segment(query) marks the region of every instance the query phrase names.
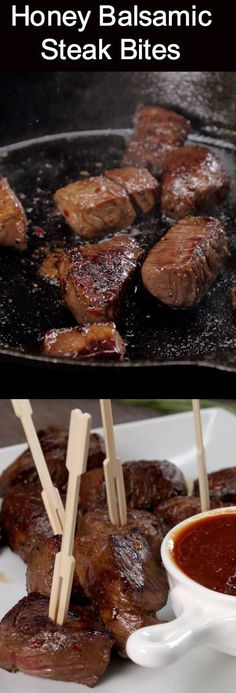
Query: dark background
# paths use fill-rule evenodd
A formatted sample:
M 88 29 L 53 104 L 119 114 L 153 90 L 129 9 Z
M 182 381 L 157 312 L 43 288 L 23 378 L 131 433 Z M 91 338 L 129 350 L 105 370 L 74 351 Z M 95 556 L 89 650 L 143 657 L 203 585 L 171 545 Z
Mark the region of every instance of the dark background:
M 0 112 L 0 145 L 6 144 L 44 135 L 68 131 L 110 128 L 123 128 L 132 127 L 132 119 L 135 108 L 141 103 L 152 103 L 174 108 L 190 117 L 195 122 L 212 131 L 215 126 L 226 130 L 226 136 L 231 137 L 236 129 L 236 72 L 122 72 L 51 72 L 47 73 L 37 72 L 0 72 L 1 107 Z

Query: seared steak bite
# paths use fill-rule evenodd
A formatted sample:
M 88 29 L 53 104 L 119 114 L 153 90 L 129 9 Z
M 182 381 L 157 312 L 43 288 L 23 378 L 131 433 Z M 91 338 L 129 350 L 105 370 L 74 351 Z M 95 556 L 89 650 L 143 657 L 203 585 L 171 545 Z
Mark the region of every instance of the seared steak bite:
M 58 190 L 55 194 L 55 201 L 59 210 L 64 216 L 66 221 L 77 234 L 87 238 L 91 238 L 103 235 L 108 231 L 125 229 L 132 225 L 136 218 L 136 214 L 125 190 L 114 182 L 102 176 L 98 176 L 75 182 L 70 184 L 65 187 Z
M 121 361 L 124 357 L 125 347 L 124 343 L 118 331 L 117 331 L 114 323 L 102 323 L 70 328 L 54 329 L 47 332 L 44 338 L 43 347 L 43 354 L 51 356 L 62 356 L 75 359 L 104 358 L 110 358 Z
M 169 141 L 169 137 L 159 133 L 152 134 L 150 133 L 141 133 L 134 136 L 129 143 L 123 158 L 123 166 L 147 168 L 154 176 L 160 177 L 166 164 L 166 159 L 169 152 L 172 151 L 173 145 Z
M 38 543 L 41 537 L 51 537 L 52 533 L 51 527 L 41 497 L 41 488 L 39 482 L 30 486 L 19 485 L 13 488 L 3 500 L 1 518 L 2 516 L 2 526 L 10 548 L 16 553 L 26 562 L 30 552 L 35 543 Z
M 116 236 L 112 240 L 97 244 L 79 246 L 65 252 L 59 266 L 59 273 L 64 303 L 71 311 L 78 323 L 82 324 L 98 322 L 116 321 L 119 316 L 122 306 L 122 302 L 132 277 L 143 254 L 142 250 L 134 240 L 126 236 Z
M 219 221 L 211 217 L 188 217 L 169 229 L 165 236 L 151 249 L 142 267 L 142 278 L 145 288 L 158 299 L 169 306 L 185 308 L 196 305 L 207 292 L 213 283 L 228 257 L 228 247 L 224 229 Z
M 209 211 L 214 206 L 222 203 L 226 196 L 229 189 L 229 181 L 222 163 L 214 153 L 205 147 L 192 146 L 186 147 L 180 147 L 175 149 L 168 157 L 162 180 L 161 207 L 163 212 L 169 217 L 178 220 L 190 214 L 195 214 L 199 211 Z
M 145 106 L 138 109 L 135 115 L 134 123 L 135 127 L 133 136 L 126 150 L 123 161 L 125 165 L 130 166 L 146 167 L 155 175 L 160 176 L 166 164 L 167 157 L 173 148 L 183 144 L 187 135 L 189 128 L 189 123 L 185 118 L 169 110 L 159 107 Z
M 126 496 L 128 508 L 135 509 L 151 510 L 161 502 L 173 496 L 186 495 L 187 491 L 186 483 L 182 472 L 177 466 L 170 462 L 166 461 L 157 461 L 141 460 L 139 461 L 125 462 L 123 468 Z M 87 471 L 82 477 L 80 491 L 80 506 L 82 510 L 95 510 L 106 506 L 106 491 L 103 468 Z
M 67 449 L 68 436 L 68 432 L 66 428 L 53 426 L 50 426 L 45 429 L 39 430 L 38 435 L 51 477 L 54 484 L 59 488 L 63 487 L 67 483 L 68 473 L 65 465 Z M 0 476 L 0 496 L 4 497 L 13 487 L 19 484 L 30 484 L 38 481 L 38 475 L 30 450 L 28 449 L 4 470 Z M 91 433 L 90 436 L 87 470 L 101 465 L 105 457 L 105 451 L 104 442 L 101 436 L 96 433 Z
M 130 166 L 106 171 L 106 176 L 125 188 L 126 192 L 130 195 L 132 201 L 141 209 L 143 213 L 147 213 L 153 209 L 159 198 L 160 190 L 160 186 L 157 180 L 151 175 L 147 169 L 138 168 Z
M 61 550 L 61 536 L 54 536 L 50 536 L 40 537 L 34 545 L 29 553 L 27 560 L 26 585 L 28 593 L 31 592 L 38 592 L 43 595 L 50 597 L 55 560 L 55 556 Z M 80 584 L 76 573 L 74 573 L 72 592 L 75 598 L 86 599 L 84 593 L 83 589 Z
M 165 605 L 168 591 L 167 579 L 164 570 L 157 564 L 146 540 L 138 532 L 131 535 L 123 535 L 115 534 L 105 535 L 93 536 L 76 537 L 75 544 L 76 573 L 87 597 L 92 600 L 104 623 L 112 634 L 121 655 L 126 656 L 125 646 L 128 636 L 135 630 L 143 626 L 158 622 L 155 616 L 156 611 Z
M 91 605 L 82 607 L 77 604 L 71 604 L 64 626 L 60 626 L 48 618 L 49 600 L 45 597 L 37 593 L 32 593 L 22 599 L 5 615 L 0 624 L 0 666 L 11 672 L 20 671 L 27 674 L 59 680 L 80 683 L 93 687 L 109 665 L 111 651 L 114 642 L 112 637 L 107 631 Z
M 160 521 L 162 528 L 164 534 L 168 533 L 175 525 L 196 514 L 201 513 L 201 505 L 200 498 L 196 496 L 181 496 L 183 497 L 171 498 L 159 504 L 157 508 L 153 510 L 153 511 Z M 222 507 L 223 503 L 217 498 L 211 498 L 211 508 Z
M 115 526 L 110 521 L 108 512 L 104 509 L 98 509 L 93 511 L 87 512 L 79 518 L 77 528 L 77 536 L 84 536 L 91 535 L 98 536 L 101 534 L 131 534 L 134 532 L 139 532 L 147 541 L 158 563 L 160 559 L 160 548 L 163 538 L 163 534 L 159 518 L 155 517 L 152 513 L 142 510 L 131 509 L 127 513 L 127 525 L 123 526 Z
M 175 143 L 182 144 L 186 137 L 190 128 L 190 124 L 187 119 L 171 110 L 156 106 L 143 106 L 138 108 L 135 114 L 134 119 L 135 133 L 139 133 L 147 131 L 166 133 L 171 141 L 171 137 Z
M 223 504 L 231 504 L 236 505 L 236 466 L 218 470 L 209 474 L 208 475 L 208 480 L 210 496 L 216 497 L 220 499 Z M 194 487 L 193 491 L 194 495 L 199 495 L 199 482 L 197 478 L 194 483 Z
M 89 536 L 93 536 L 95 543 L 100 535 L 127 535 L 131 536 L 138 533 L 146 539 L 158 564 L 161 562 L 160 553 L 160 547 L 164 535 L 161 526 L 161 520 L 149 512 L 138 510 L 128 510 L 127 526 L 115 526 L 110 521 L 108 511 L 99 509 L 92 512 L 87 512 L 82 516 L 78 516 L 75 543 L 78 537 Z M 56 553 L 60 551 L 61 541 L 61 537 L 49 536 L 42 537 L 34 544 L 27 558 L 27 588 L 28 592 L 38 592 L 49 597 L 50 593 Z M 75 572 L 73 583 L 73 591 L 74 597 L 78 597 L 85 599 L 84 591 L 79 581 L 78 577 Z
M 21 204 L 5 178 L 0 177 L 0 245 L 7 246 L 11 246 L 19 250 L 25 250 L 27 246 L 26 233 L 26 229 L 27 221 L 25 213 Z

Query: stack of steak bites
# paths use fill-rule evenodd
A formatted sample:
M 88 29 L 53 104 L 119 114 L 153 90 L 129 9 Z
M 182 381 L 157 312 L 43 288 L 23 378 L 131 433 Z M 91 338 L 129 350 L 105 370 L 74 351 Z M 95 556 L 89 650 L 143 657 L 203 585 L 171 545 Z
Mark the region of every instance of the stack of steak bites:
M 126 641 L 130 634 L 139 627 L 158 622 L 156 612 L 165 605 L 168 591 L 166 575 L 161 563 L 160 548 L 163 537 L 170 528 L 180 521 L 200 511 L 197 481 L 194 485 L 194 496 L 188 496 L 185 479 L 180 469 L 169 461 L 133 461 L 124 463 L 124 478 L 128 509 L 126 526 L 120 527 L 111 524 L 108 515 L 103 468 L 102 464 L 105 454 L 103 440 L 96 434 L 91 434 L 88 461 L 88 470 L 82 477 L 80 500 L 74 546 L 76 565 L 69 613 L 64 625 L 60 627 L 49 619 L 48 610 L 55 556 L 60 549 L 61 537 L 53 536 L 40 495 L 41 489 L 29 449 L 4 471 L 0 478 L 0 494 L 3 498 L 1 521 L 5 543 L 27 563 L 27 595 L 3 619 L 0 625 L 0 666 L 10 671 L 17 671 L 67 681 L 73 681 L 94 686 L 108 666 L 113 650 L 117 650 L 122 657 L 126 657 Z M 65 464 L 68 433 L 63 429 L 52 427 L 38 434 L 53 481 L 58 487 L 63 497 L 67 483 L 67 471 Z M 209 474 L 209 480 L 212 508 L 236 501 L 236 467 Z

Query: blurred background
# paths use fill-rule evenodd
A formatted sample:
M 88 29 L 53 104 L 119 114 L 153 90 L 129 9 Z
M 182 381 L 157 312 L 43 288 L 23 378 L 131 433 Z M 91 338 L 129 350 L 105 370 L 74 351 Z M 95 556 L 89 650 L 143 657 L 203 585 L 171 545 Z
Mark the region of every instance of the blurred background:
M 1 72 L 0 77 L 1 100 L 0 119 L 0 145 L 60 132 L 94 129 L 131 127 L 134 110 L 141 102 L 153 103 L 179 110 L 207 130 L 215 127 L 235 133 L 236 125 L 236 72 L 78 72 L 20 72 Z
M 34 421 L 37 429 L 43 428 L 50 425 L 54 425 L 69 426 L 70 409 L 79 408 L 92 414 L 92 426 L 97 427 L 101 426 L 101 417 L 100 413 L 99 400 L 95 399 L 31 399 Z M 178 400 L 171 399 L 153 400 L 119 400 L 113 399 L 112 404 L 114 423 L 121 423 L 134 421 L 172 414 L 191 410 L 192 406 L 191 400 L 180 399 Z M 21 424 L 13 412 L 10 399 L 0 399 L 0 447 L 25 442 Z M 236 414 L 236 400 L 200 400 L 202 407 L 213 407 L 218 406 L 227 408 Z

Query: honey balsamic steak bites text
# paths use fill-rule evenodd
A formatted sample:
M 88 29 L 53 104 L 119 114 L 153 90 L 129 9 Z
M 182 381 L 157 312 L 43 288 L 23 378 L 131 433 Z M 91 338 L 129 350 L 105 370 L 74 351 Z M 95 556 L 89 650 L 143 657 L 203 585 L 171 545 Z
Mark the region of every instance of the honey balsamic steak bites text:
M 26 231 L 27 223 L 27 219 L 23 208 L 19 200 L 11 188 L 6 178 L 0 176 L 0 245 L 7 246 L 11 246 L 17 250 L 24 251 L 27 247 Z
M 78 323 L 82 324 L 98 322 L 117 321 L 122 308 L 122 302 L 130 285 L 131 280 L 143 255 L 143 251 L 133 239 L 125 236 L 116 236 L 111 240 L 100 243 L 76 247 L 64 253 L 59 265 L 59 273 L 64 303 L 73 314 Z
M 109 663 L 114 641 L 111 635 L 106 629 L 92 605 L 83 606 L 71 603 L 65 623 L 61 626 L 51 620 L 48 615 L 49 605 L 49 599 L 37 593 L 32 593 L 22 599 L 5 615 L 0 624 L 0 667 L 11 672 L 21 671 L 26 674 L 58 680 L 83 684 L 91 687 L 95 686 L 98 680 L 105 671 Z
M 123 161 L 126 166 L 145 167 L 158 177 L 162 174 L 166 163 L 167 156 L 174 148 L 183 144 L 190 128 L 190 124 L 184 117 L 164 108 L 153 106 L 143 106 L 137 110 L 134 119 L 134 134 L 128 145 Z
M 93 358 L 98 359 L 105 358 L 110 358 L 122 361 L 124 357 L 125 347 L 123 340 L 116 328 L 115 324 L 111 322 L 109 323 L 102 323 L 66 328 L 49 330 L 44 337 L 42 351 L 45 355 L 78 359 L 86 359 Z
M 218 220 L 211 217 L 187 217 L 171 228 L 150 251 L 142 267 L 142 280 L 146 289 L 163 303 L 173 307 L 186 308 L 196 305 L 208 291 L 227 260 L 229 255 L 227 241 L 223 226 Z
M 196 214 L 200 211 L 210 212 L 217 205 L 223 202 L 229 190 L 229 180 L 222 163 L 218 157 L 211 151 L 205 147 L 195 146 L 190 146 L 177 148 L 168 155 L 162 179 L 161 202 L 161 207 L 162 211 L 169 218 L 178 220 L 183 218 L 188 215 Z

